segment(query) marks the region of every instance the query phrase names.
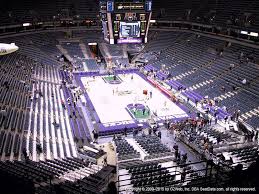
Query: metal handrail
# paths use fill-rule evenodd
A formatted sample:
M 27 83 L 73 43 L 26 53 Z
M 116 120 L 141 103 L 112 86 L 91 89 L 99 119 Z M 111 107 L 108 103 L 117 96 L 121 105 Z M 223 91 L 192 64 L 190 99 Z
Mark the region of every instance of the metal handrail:
M 206 167 L 192 171 L 192 173 L 194 173 L 198 172 L 199 176 L 190 177 L 188 176 L 183 180 L 179 180 L 171 183 L 170 186 L 176 185 L 181 186 L 188 184 L 188 186 L 202 185 L 206 184 L 217 185 L 223 182 L 226 183 L 231 180 L 231 173 L 234 168 L 230 166 L 227 164 L 220 163 L 218 164 L 214 164 L 210 162 L 212 161 L 198 161 L 200 162 L 195 162 L 187 164 L 186 165 L 186 166 L 194 164 L 205 163 L 206 163 Z M 118 175 L 118 181 L 115 182 L 118 186 L 118 193 L 122 191 L 125 191 L 127 186 L 131 185 L 131 183 L 121 185 L 120 183 L 126 181 L 133 180 L 135 179 L 129 179 L 119 180 L 120 175 L 121 176 L 130 175 L 130 173 L 125 173 L 127 174 Z M 159 181 L 158 183 L 150 185 L 145 185 L 145 187 L 158 187 L 162 184 Z M 177 170 L 173 171 L 175 172 L 174 176 L 181 175 L 181 171 Z M 221 174 L 222 176 L 223 172 L 226 175 L 223 180 L 219 180 L 220 176 L 218 175 Z M 179 168 L 179 166 L 174 166 L 172 167 L 166 168 L 164 169 L 176 168 L 174 167 Z M 185 175 L 188 175 L 189 170 L 187 170 Z M 197 182 L 191 182 L 195 180 L 199 181 Z M 201 176 L 201 172 L 206 172 L 204 173 Z M 125 189 L 121 190 L 122 187 L 126 188 Z M 212 175 L 214 174 L 215 176 Z

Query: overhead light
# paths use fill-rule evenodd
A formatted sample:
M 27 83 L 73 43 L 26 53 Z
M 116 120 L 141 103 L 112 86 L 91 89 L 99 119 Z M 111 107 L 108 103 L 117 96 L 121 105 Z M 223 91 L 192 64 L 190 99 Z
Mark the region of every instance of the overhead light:
M 258 37 L 258 33 L 252 32 L 250 32 L 249 35 L 254 37 Z
M 23 23 L 23 27 L 31 26 L 31 23 Z
M 97 43 L 88 43 L 89 46 L 93 45 L 97 45 Z
M 246 31 L 242 31 L 239 33 L 247 35 L 249 33 Z

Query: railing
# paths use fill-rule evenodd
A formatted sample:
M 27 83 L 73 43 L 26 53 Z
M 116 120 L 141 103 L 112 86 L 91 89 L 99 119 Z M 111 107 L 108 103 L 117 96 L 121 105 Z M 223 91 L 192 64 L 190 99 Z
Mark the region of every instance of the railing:
M 191 163 L 190 163 L 183 165 L 177 165 L 170 167 L 166 168 L 162 168 L 162 170 L 168 170 L 171 175 L 182 177 L 182 172 L 181 168 L 190 166 L 195 165 L 202 166 L 202 168 L 198 169 L 192 169 L 191 173 L 188 169 L 186 172 L 186 178 L 184 179 L 175 180 L 169 187 L 184 187 L 186 186 L 191 187 L 189 186 L 205 185 L 209 184 L 214 186 L 215 188 L 218 184 L 222 183 L 222 181 L 219 176 L 223 173 L 226 175 L 224 181 L 229 181 L 231 177 L 230 178 L 230 173 L 233 168 L 228 166 L 227 165 L 222 163 L 216 164 L 215 164 L 210 160 L 206 160 L 208 161 L 202 161 Z M 135 179 L 129 178 L 125 179 L 121 179 L 122 176 L 126 176 L 131 177 L 131 173 L 124 173 L 126 174 L 122 174 L 118 175 L 118 179 L 116 182 L 118 190 L 118 193 L 125 192 L 133 188 L 132 187 L 132 186 L 130 181 Z M 145 185 L 145 187 L 161 188 L 162 182 L 160 181 L 159 183 L 150 185 Z M 196 173 L 199 175 L 197 176 L 191 177 L 190 174 L 192 173 Z M 136 190 L 142 188 L 134 188 Z M 151 178 L 148 176 L 144 178 Z M 123 183 L 123 182 L 129 182 L 124 184 Z

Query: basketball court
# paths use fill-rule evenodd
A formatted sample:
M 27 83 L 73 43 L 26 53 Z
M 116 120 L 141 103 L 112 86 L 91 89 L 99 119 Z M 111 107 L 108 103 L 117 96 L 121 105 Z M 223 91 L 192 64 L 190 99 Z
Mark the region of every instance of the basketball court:
M 132 116 L 132 112 L 126 107 L 130 104 L 140 104 L 144 106 L 144 107 L 148 107 L 150 116 L 145 119 L 148 119 L 155 114 L 157 118 L 161 119 L 172 118 L 177 118 L 188 117 L 187 113 L 179 107 L 163 94 L 156 88 L 141 77 L 140 75 L 134 73 L 132 74 L 121 74 L 117 75 L 122 82 L 118 84 L 111 84 L 105 81 L 104 76 L 86 77 L 82 77 L 81 80 L 83 84 L 87 91 L 89 97 L 92 102 L 95 109 L 100 119 L 101 123 L 113 123 L 125 121 L 132 121 L 136 119 Z M 152 97 L 150 96 L 150 92 L 152 93 Z

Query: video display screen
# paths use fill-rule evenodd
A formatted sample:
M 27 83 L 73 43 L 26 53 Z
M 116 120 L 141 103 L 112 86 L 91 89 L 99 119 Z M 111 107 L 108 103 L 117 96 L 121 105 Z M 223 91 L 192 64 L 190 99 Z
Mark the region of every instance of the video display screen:
M 120 38 L 127 38 L 134 37 L 132 38 L 139 37 L 140 37 L 140 23 L 139 21 L 137 22 L 120 22 Z

